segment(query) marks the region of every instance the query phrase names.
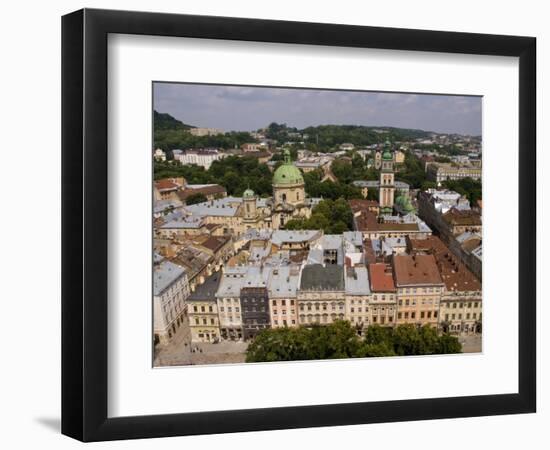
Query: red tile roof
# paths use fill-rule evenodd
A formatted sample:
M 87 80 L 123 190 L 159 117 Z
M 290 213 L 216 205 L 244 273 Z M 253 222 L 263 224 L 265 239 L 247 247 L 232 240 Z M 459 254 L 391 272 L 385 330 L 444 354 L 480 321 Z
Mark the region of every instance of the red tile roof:
M 443 215 L 443 219 L 448 223 L 452 225 L 477 226 L 481 226 L 481 215 L 473 210 L 460 210 L 453 207 Z
M 384 263 L 376 263 L 368 265 L 371 288 L 372 292 L 394 292 L 396 290 L 390 266 Z
M 188 197 L 195 194 L 202 194 L 206 196 L 214 195 L 219 194 L 225 197 L 226 193 L 226 189 L 220 185 L 213 185 L 211 186 L 207 186 L 199 188 L 188 188 L 184 190 L 177 193 L 178 197 L 185 202 Z
M 411 251 L 416 252 L 421 251 L 428 252 L 434 255 L 442 279 L 448 291 L 477 291 L 481 290 L 481 282 L 456 256 L 452 254 L 445 244 L 437 236 L 430 236 L 426 239 L 410 239 L 410 243 Z
M 155 186 L 158 190 L 162 191 L 167 190 L 177 190 L 180 186 L 170 179 L 163 179 L 155 181 Z
M 396 283 L 398 287 L 402 286 L 419 285 L 442 285 L 443 283 L 437 266 L 435 257 L 432 255 L 395 255 L 393 259 L 393 264 Z

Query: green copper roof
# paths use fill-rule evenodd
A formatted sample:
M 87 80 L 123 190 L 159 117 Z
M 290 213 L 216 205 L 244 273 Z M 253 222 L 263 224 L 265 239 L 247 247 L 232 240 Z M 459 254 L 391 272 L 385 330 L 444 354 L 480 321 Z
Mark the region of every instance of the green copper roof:
M 284 162 L 275 172 L 273 178 L 273 183 L 278 185 L 283 184 L 290 184 L 305 183 L 301 173 L 299 169 L 292 164 L 292 160 L 288 149 L 285 149 L 283 155 L 284 153 Z
M 250 189 L 246 189 L 243 194 L 243 197 L 246 198 L 251 198 L 255 196 L 254 191 Z
M 403 211 L 407 213 L 414 212 L 415 210 L 414 206 L 412 204 L 409 196 L 407 195 L 398 195 L 396 199 L 395 198 L 395 203 L 402 208 Z
M 385 143 L 385 148 L 382 157 L 382 159 L 387 160 L 392 160 L 393 158 L 391 152 L 391 143 L 387 139 Z

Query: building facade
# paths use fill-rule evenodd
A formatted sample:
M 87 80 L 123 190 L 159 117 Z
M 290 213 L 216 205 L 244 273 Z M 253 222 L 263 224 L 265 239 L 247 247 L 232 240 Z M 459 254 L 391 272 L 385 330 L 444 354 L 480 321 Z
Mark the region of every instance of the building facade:
M 270 322 L 272 328 L 289 327 L 294 327 L 298 326 L 298 317 L 297 292 L 300 275 L 300 267 L 293 265 L 277 266 L 272 269 L 268 284 L 268 294 L 269 302 Z
M 303 267 L 300 284 L 300 288 L 297 294 L 299 323 L 302 325 L 323 324 L 330 324 L 337 320 L 345 320 L 345 295 L 344 272 L 343 266 L 337 265 L 331 265 L 313 264 Z
M 179 327 L 183 324 L 187 308 L 186 300 L 190 294 L 188 279 L 185 269 L 169 261 L 165 260 L 161 257 L 157 256 L 157 262 L 154 263 L 153 274 L 153 284 L 154 296 L 153 300 L 154 318 L 154 344 L 167 343 L 173 336 Z
M 220 336 L 219 317 L 216 296 L 221 277 L 221 273 L 217 272 L 206 279 L 204 283 L 198 286 L 196 290 L 188 297 L 188 320 L 191 337 L 191 342 L 197 343 L 202 342 L 214 343 L 220 341 Z
M 346 308 L 345 319 L 349 321 L 355 328 L 358 334 L 362 335 L 365 328 L 369 327 L 370 319 L 369 307 L 371 299 L 371 293 L 368 272 L 367 268 L 362 264 L 351 267 L 345 266 L 345 300 Z
M 373 263 L 368 265 L 371 291 L 371 297 L 369 311 L 369 324 L 377 324 L 381 326 L 394 326 L 396 323 L 397 301 L 397 290 L 395 286 L 392 269 L 391 265 L 384 263 Z
M 436 261 L 433 255 L 395 255 L 393 259 L 394 276 L 397 293 L 397 324 L 413 324 L 421 326 L 426 325 L 437 327 L 439 319 L 439 307 L 442 294 L 444 290 L 444 284 L 441 278 Z
M 216 298 L 219 314 L 220 332 L 222 339 L 234 341 L 244 340 L 243 328 L 242 309 L 240 295 L 240 291 L 246 275 L 247 268 L 242 266 L 234 267 L 228 267 L 226 266 L 221 277 L 221 281 L 218 289 L 216 293 Z
M 242 307 L 242 313 L 243 333 L 246 340 L 252 339 L 264 329 L 270 328 L 270 314 L 268 294 L 266 286 L 245 287 L 241 287 L 240 300 Z

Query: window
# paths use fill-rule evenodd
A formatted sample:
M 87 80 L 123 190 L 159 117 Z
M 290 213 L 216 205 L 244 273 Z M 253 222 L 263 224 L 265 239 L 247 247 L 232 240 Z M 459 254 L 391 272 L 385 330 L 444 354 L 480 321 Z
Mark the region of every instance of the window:
M 195 318 L 195 324 L 198 325 L 200 324 L 200 322 L 199 318 Z
M 446 314 L 445 317 L 445 321 L 449 321 L 449 314 Z
M 393 317 L 391 316 L 389 316 L 388 319 L 389 322 L 393 322 Z
M 411 314 L 411 319 L 415 319 L 416 315 L 415 311 L 414 313 L 413 311 Z
M 207 319 L 205 318 L 203 318 L 203 324 L 206 325 L 207 323 Z
M 215 322 L 214 318 L 211 318 L 211 325 L 214 325 L 215 323 Z
M 286 300 L 283 299 L 281 302 L 282 306 L 286 306 Z
M 209 312 L 213 312 L 213 307 L 211 306 L 209 306 Z
M 407 319 L 409 318 L 409 313 L 407 312 L 404 313 L 404 318 Z
M 201 312 L 205 312 L 205 307 L 203 306 L 201 306 Z
M 424 311 L 421 311 L 420 316 L 421 319 L 423 319 L 425 315 Z
M 432 313 L 433 312 L 429 311 L 427 313 L 427 318 L 430 319 L 432 315 Z M 434 313 L 434 318 L 435 316 L 435 311 Z
M 272 306 L 276 306 L 276 300 L 272 300 Z

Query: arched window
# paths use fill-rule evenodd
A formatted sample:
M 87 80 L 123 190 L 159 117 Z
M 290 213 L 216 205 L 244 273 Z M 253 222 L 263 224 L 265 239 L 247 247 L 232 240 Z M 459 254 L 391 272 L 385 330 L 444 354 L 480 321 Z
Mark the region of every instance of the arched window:
M 283 202 L 286 202 L 287 199 L 286 194 L 287 193 L 283 193 L 281 196 Z
M 299 190 L 296 194 L 296 200 L 299 201 L 300 199 L 300 195 Z

